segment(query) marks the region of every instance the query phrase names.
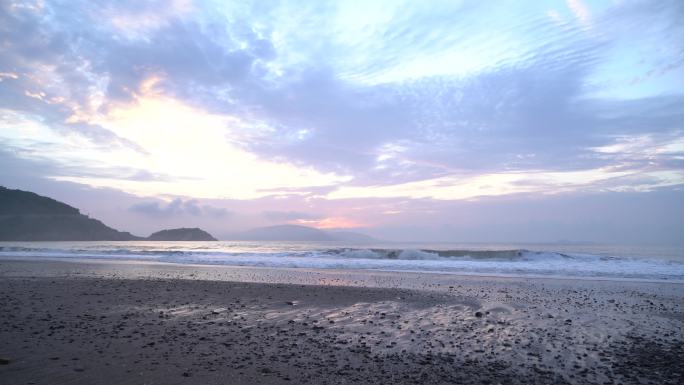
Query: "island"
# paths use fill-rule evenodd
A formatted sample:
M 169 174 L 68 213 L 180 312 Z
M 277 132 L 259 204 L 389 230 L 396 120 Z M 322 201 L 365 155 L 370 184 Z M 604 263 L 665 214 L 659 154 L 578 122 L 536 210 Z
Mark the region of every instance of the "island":
M 161 230 L 150 235 L 146 240 L 157 241 L 217 241 L 217 239 L 207 232 L 198 228 L 177 228 L 173 229 Z

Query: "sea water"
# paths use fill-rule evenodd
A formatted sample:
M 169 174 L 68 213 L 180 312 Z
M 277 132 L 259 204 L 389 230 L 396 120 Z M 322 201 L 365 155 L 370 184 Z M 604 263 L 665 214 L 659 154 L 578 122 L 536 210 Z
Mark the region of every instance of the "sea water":
M 168 262 L 166 263 L 321 269 L 351 269 L 422 272 L 475 275 L 594 278 L 612 279 L 661 280 L 684 282 L 684 246 L 641 246 L 578 244 L 464 244 L 452 243 L 430 244 L 408 243 L 350 244 L 330 242 L 277 242 L 257 241 L 181 242 L 154 242 L 144 241 L 122 242 L 104 242 L 0 242 L 0 258 L 68 258 Z

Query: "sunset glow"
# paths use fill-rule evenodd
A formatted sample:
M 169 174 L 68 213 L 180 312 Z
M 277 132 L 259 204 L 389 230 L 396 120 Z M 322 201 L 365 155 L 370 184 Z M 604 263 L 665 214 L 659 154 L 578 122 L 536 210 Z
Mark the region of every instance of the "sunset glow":
M 157 218 L 137 207 L 155 207 L 166 213 L 173 202 L 196 202 L 232 215 L 192 219 L 220 234 L 255 225 L 292 223 L 321 228 L 359 228 L 403 238 L 418 228 L 448 236 L 453 220 L 468 211 L 470 221 L 492 221 L 481 214 L 493 210 L 516 212 L 526 206 L 523 222 L 548 223 L 561 233 L 587 228 L 576 212 L 594 213 L 596 199 L 610 203 L 599 205 L 608 218 L 636 200 L 652 208 L 652 222 L 666 214 L 661 202 L 680 201 L 684 177 L 683 28 L 677 3 L 583 1 L 507 3 L 492 7 L 473 2 L 341 2 L 328 6 L 316 3 L 236 3 L 180 1 L 120 4 L 116 7 L 84 2 L 66 8 L 49 2 L 13 2 L 3 6 L 4 36 L 0 50 L 0 135 L 3 184 L 79 199 L 107 192 L 114 202 L 110 209 L 84 207 L 106 219 L 144 232 L 156 226 Z M 559 223 L 567 201 L 573 201 L 572 224 Z M 556 208 L 554 214 L 535 208 L 543 200 Z M 639 215 L 620 222 L 642 227 Z

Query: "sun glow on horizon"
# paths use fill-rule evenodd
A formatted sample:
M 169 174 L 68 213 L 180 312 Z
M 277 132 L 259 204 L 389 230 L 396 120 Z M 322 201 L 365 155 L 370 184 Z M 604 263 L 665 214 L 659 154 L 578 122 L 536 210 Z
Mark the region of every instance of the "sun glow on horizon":
M 312 220 L 304 219 L 300 219 L 293 222 L 293 223 L 301 225 L 313 227 L 321 229 L 349 229 L 367 227 L 368 225 L 355 220 L 343 217 L 325 217 L 327 218 Z

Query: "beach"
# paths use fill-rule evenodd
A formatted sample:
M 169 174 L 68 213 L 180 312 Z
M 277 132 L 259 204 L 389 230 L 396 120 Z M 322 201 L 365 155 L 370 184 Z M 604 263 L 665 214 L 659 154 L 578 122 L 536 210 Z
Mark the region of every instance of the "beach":
M 424 273 L 186 265 L 103 260 L 57 260 L 7 257 L 0 259 L 0 377 L 0 384 L 477 384 L 678 384 L 684 382 L 684 285 L 680 283 L 609 280 L 469 276 Z

